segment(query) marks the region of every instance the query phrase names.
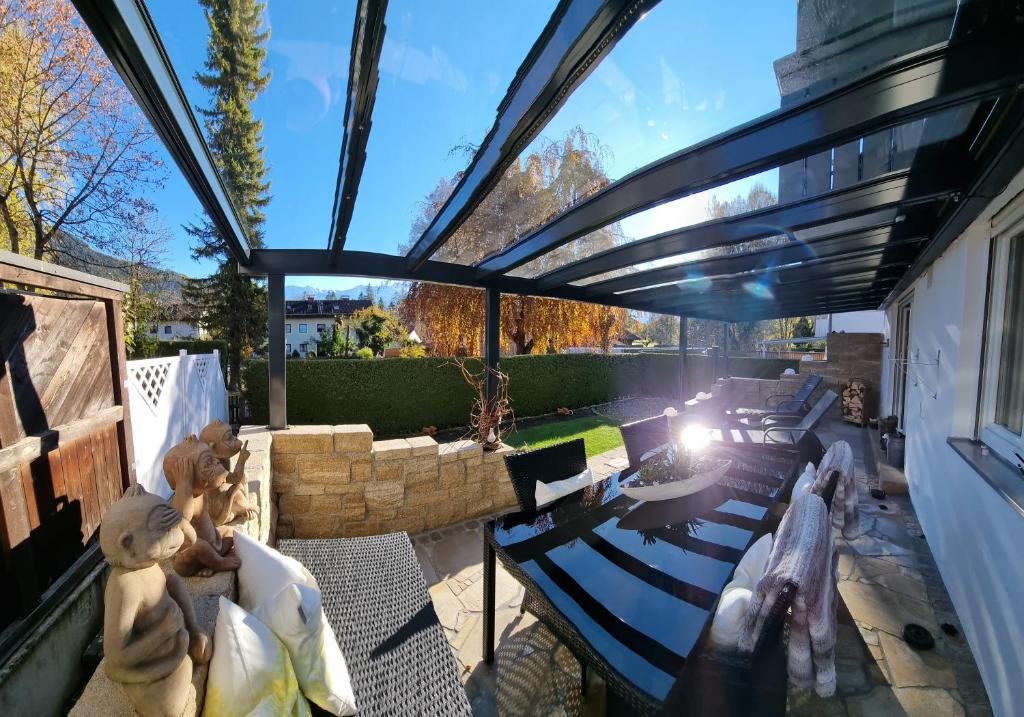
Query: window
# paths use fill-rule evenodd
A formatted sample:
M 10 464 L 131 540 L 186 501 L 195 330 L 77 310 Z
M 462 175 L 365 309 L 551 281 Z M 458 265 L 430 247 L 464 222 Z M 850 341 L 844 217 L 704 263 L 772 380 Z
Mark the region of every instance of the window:
M 150 333 L 153 334 L 158 334 L 158 326 L 154 325 L 150 327 Z
M 305 355 L 308 351 L 308 343 L 304 343 L 306 342 L 300 344 L 299 349 L 301 354 Z
M 292 331 L 292 325 L 288 322 L 285 327 L 285 333 L 289 333 L 289 335 Z
M 982 439 L 1005 458 L 1015 463 L 1019 462 L 1013 453 L 1024 453 L 1024 342 L 1024 234 L 997 239 L 992 270 L 985 379 L 985 398 L 983 404 Z
M 300 323 L 298 327 L 298 332 L 301 333 L 307 333 L 307 324 L 303 323 Z
M 290 343 L 286 343 L 285 348 L 285 352 L 286 356 L 290 355 L 292 350 L 291 348 L 291 344 Z
M 322 323 L 318 323 L 317 326 L 317 332 L 323 334 L 326 330 L 326 324 Z
M 168 335 L 172 333 L 172 329 L 171 325 L 165 325 L 164 328 L 164 335 Z

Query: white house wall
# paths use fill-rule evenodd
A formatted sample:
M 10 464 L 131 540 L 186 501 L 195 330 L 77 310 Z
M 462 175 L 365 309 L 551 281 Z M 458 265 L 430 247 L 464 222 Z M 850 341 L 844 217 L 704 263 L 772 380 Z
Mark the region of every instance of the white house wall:
M 907 435 L 905 468 L 913 503 L 980 670 L 996 715 L 1019 715 L 1024 704 L 1024 559 L 1024 518 L 992 488 L 945 442 L 948 437 L 974 437 L 978 396 L 990 227 L 987 222 L 979 222 L 961 236 L 912 288 L 913 293 L 905 423 Z M 883 357 L 887 368 L 883 373 L 883 413 L 892 406 L 893 365 L 890 361 L 897 310 L 895 303 L 886 311 L 886 335 L 891 341 Z

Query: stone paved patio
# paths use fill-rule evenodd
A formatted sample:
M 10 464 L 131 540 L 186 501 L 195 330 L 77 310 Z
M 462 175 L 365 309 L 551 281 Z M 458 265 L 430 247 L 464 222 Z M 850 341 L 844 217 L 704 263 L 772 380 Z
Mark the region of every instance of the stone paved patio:
M 847 611 L 841 610 L 836 656 L 838 685 L 837 696 L 826 700 L 791 690 L 787 713 L 801 717 L 900 715 L 939 717 L 964 715 L 978 717 L 992 714 L 980 677 L 907 495 L 890 495 L 881 501 L 871 498 L 867 490 L 880 484 L 872 442 L 878 434 L 836 420 L 827 422 L 819 433 L 825 445 L 843 438 L 854 448 L 861 499 L 863 535 L 850 542 L 836 537 L 840 560 L 840 589 Z M 524 590 L 498 563 L 496 587 L 496 657 L 493 669 L 482 664 L 482 518 L 412 538 L 437 612 L 457 659 L 475 715 L 569 715 L 604 714 L 604 688 L 599 679 L 591 678 L 585 700 L 580 689 L 580 668 L 574 657 L 530 613 L 520 614 Z M 925 625 L 937 640 L 934 651 L 915 652 L 901 638 L 903 626 L 910 621 Z M 625 451 L 619 448 L 589 460 L 594 475 L 604 477 L 625 467 Z

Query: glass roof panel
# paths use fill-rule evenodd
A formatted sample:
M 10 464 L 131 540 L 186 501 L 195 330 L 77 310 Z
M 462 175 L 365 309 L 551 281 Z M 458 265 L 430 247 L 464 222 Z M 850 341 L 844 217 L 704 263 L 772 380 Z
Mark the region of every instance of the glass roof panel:
M 661 3 L 623 37 L 514 163 L 476 213 L 437 258 L 472 264 L 504 248 L 585 197 L 641 167 L 787 105 L 793 104 L 871 70 L 894 57 L 948 39 L 956 9 L 957 0 L 923 0 L 913 3 L 769 3 L 749 0 L 737 3 Z M 618 230 L 608 229 L 604 233 L 614 238 Z
M 969 103 L 868 137 L 788 165 L 678 199 L 629 216 L 615 224 L 574 240 L 510 272 L 513 277 L 532 278 L 595 255 L 612 247 L 624 245 L 665 232 L 680 230 L 707 221 L 774 206 L 781 202 L 790 202 L 814 196 L 909 167 L 915 162 L 931 163 L 943 145 L 962 136 L 979 107 L 978 103 Z M 572 283 L 581 285 L 663 265 L 710 258 L 735 252 L 735 247 L 723 247 L 664 258 L 603 274 Z M 808 237 L 845 231 L 841 221 L 796 233 Z
M 263 153 L 268 170 L 270 202 L 262 209 L 266 218 L 263 226 L 264 244 L 275 248 L 325 248 L 327 240 L 338 168 L 356 0 L 310 0 L 298 3 L 281 0 L 267 0 L 259 25 L 268 34 L 263 71 L 269 75 L 268 82 L 251 103 L 255 118 L 262 123 Z M 196 0 L 147 0 L 147 7 L 185 93 L 209 143 L 210 133 L 198 109 L 210 109 L 213 95 L 197 81 L 197 73 L 204 72 L 210 28 L 203 9 Z
M 345 248 L 395 254 L 409 249 L 440 209 L 495 120 L 497 108 L 516 73 L 556 8 L 558 0 L 524 0 L 513 5 L 469 0 L 451 0 L 442 4 L 403 0 L 389 0 L 385 21 L 387 27 L 380 64 L 380 76 L 365 164 Z

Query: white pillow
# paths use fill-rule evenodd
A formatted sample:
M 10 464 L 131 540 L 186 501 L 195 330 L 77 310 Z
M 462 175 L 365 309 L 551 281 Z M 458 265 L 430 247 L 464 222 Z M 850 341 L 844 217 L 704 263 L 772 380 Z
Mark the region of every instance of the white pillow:
M 668 447 L 668 442 L 660 445 L 647 451 L 641 455 L 640 460 L 642 462 L 647 460 L 661 453 L 666 451 Z
M 286 648 L 260 620 L 225 598 L 220 596 L 214 639 L 214 650 L 210 665 L 203 713 L 204 717 L 230 717 L 246 715 L 273 717 L 279 715 L 306 717 L 311 715 L 310 707 L 301 692 Z
M 791 503 L 799 496 L 810 491 L 810 489 L 814 482 L 816 477 L 816 470 L 813 464 L 808 462 L 803 472 L 794 485 L 790 502 Z
M 592 471 L 588 468 L 576 475 L 566 479 L 549 483 L 537 481 L 535 488 L 535 501 L 538 508 L 545 506 L 562 497 L 593 484 Z
M 254 613 L 286 646 L 302 692 L 312 702 L 334 715 L 355 715 L 357 710 L 349 673 L 335 635 L 323 612 L 320 590 L 305 585 L 291 584 L 282 590 L 271 600 L 262 604 Z
M 773 544 L 772 534 L 765 534 L 748 549 L 741 559 L 736 568 L 730 585 L 747 588 L 752 591 L 759 580 L 765 573 Z
M 306 568 L 293 558 L 286 556 L 241 532 L 236 530 L 234 537 L 234 549 L 241 562 L 238 572 L 239 588 L 239 604 L 246 610 L 253 611 L 261 605 L 275 598 L 281 590 L 294 583 L 318 588 L 316 581 Z
M 710 629 L 709 638 L 712 644 L 722 649 L 729 650 L 736 650 L 745 617 L 752 594 L 751 588 L 733 586 L 731 582 L 723 591 Z

